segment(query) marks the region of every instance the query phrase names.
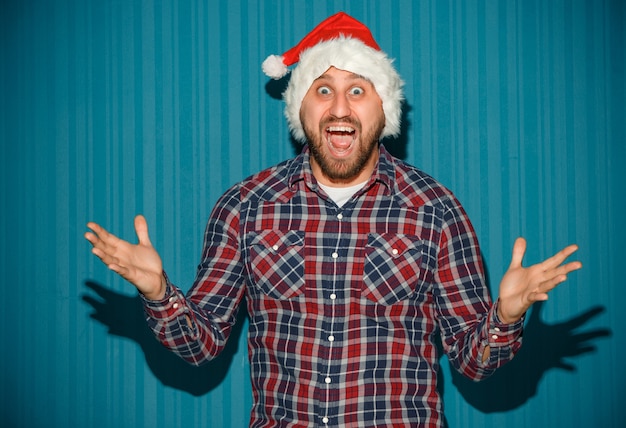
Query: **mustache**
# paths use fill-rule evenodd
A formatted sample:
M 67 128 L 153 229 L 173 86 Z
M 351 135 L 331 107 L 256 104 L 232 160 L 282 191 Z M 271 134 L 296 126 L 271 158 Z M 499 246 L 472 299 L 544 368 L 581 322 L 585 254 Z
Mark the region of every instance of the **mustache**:
M 361 129 L 361 123 L 358 119 L 350 117 L 337 118 L 330 116 L 329 117 L 323 118 L 320 122 L 320 129 L 324 130 L 326 128 L 330 125 L 333 124 L 351 125 L 351 126 L 360 131 Z

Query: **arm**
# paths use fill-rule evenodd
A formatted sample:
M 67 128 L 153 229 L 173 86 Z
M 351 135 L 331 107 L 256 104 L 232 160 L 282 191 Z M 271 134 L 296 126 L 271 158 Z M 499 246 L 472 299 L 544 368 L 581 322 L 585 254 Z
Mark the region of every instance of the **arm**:
M 473 227 L 461 205 L 454 197 L 450 196 L 443 204 L 441 233 L 438 249 L 438 262 L 436 274 L 435 299 L 443 347 L 453 367 L 468 378 L 475 380 L 480 380 L 489 376 L 499 367 L 511 360 L 521 346 L 524 321 L 522 311 L 516 319 L 502 319 L 501 300 L 492 303 L 486 283 L 481 253 Z
M 239 247 L 239 206 L 238 191 L 234 189 L 222 197 L 213 211 L 206 227 L 201 259 L 194 282 L 186 296 L 178 289 L 169 283 L 165 298 L 161 302 L 146 301 L 145 305 L 149 326 L 162 343 L 186 360 L 194 364 L 199 365 L 217 356 L 224 348 L 237 318 L 237 314 L 245 292 L 244 270 Z
M 443 349 L 455 369 L 470 379 L 479 380 L 492 374 L 495 369 L 511 359 L 521 344 L 522 323 L 512 326 L 506 326 L 497 318 L 497 304 L 493 305 L 488 291 L 480 248 L 473 226 L 463 208 L 451 194 L 442 204 L 441 225 L 441 233 L 439 238 L 434 293 L 439 327 L 441 334 Z M 491 343 L 496 349 L 489 360 L 482 358 L 490 355 L 487 350 Z
M 244 295 L 243 279 L 239 253 L 238 234 L 238 189 L 231 189 L 217 204 L 207 225 L 201 263 L 194 284 L 186 296 L 168 280 L 161 266 L 161 260 L 147 238 L 147 225 L 143 234 L 145 220 L 140 215 L 135 222 L 140 244 L 133 245 L 110 234 L 94 223 L 88 224 L 94 233 L 88 232 L 85 236 L 94 246 L 94 252 L 109 268 L 118 273 L 135 285 L 143 297 L 148 324 L 160 342 L 189 362 L 199 365 L 217 356 L 224 347 L 237 317 L 238 307 Z
M 521 346 L 521 335 L 523 327 L 523 316 L 533 302 L 547 299 L 547 293 L 567 278 L 567 274 L 581 267 L 580 262 L 562 263 L 576 250 L 576 246 L 569 246 L 543 262 L 528 268 L 521 267 L 526 244 L 520 237 L 515 243 L 511 265 L 502 279 L 498 301 L 492 304 L 485 282 L 480 252 L 473 228 L 460 204 L 452 198 L 444 215 L 439 261 L 438 280 L 443 291 L 439 294 L 438 303 L 444 348 L 455 368 L 471 379 L 478 380 L 488 376 L 498 367 L 510 360 Z

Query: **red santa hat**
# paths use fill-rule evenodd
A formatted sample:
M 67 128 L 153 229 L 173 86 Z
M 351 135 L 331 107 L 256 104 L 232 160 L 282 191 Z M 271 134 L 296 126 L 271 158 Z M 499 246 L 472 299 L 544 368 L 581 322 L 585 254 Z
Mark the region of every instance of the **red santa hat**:
M 283 96 L 286 104 L 285 113 L 290 128 L 295 139 L 302 142 L 307 141 L 300 120 L 300 107 L 303 99 L 314 80 L 320 76 L 331 67 L 361 75 L 371 81 L 382 101 L 386 122 L 381 137 L 396 136 L 400 133 L 401 106 L 403 98 L 402 89 L 403 83 L 392 64 L 393 60 L 380 50 L 369 29 L 363 24 L 343 12 L 339 12 L 323 21 L 296 45 L 280 56 L 270 55 L 263 63 L 262 67 L 265 74 L 275 79 L 280 79 L 288 73 L 288 67 L 298 63 L 293 70 L 286 90 Z

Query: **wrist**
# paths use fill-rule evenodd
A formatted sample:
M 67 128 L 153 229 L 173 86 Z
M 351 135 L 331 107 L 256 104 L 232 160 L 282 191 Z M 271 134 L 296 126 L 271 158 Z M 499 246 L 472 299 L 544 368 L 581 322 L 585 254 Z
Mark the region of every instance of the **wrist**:
M 511 316 L 505 313 L 502 308 L 503 307 L 501 299 L 498 299 L 497 303 L 496 304 L 496 314 L 499 321 L 503 324 L 513 324 L 519 321 L 522 317 L 522 315 L 515 317 L 516 316 Z
M 142 293 L 146 299 L 155 301 L 159 301 L 164 299 L 166 293 L 167 285 L 167 281 L 162 273 L 160 276 L 160 282 L 159 287 L 154 290 L 150 292 Z

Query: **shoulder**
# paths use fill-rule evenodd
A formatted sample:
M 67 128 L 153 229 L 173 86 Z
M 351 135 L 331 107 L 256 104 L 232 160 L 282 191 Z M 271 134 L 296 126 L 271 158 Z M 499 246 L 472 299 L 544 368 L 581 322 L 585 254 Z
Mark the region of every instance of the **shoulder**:
M 273 166 L 260 171 L 246 178 L 229 189 L 228 193 L 239 198 L 243 202 L 249 200 L 274 200 L 289 197 L 292 192 L 291 184 L 296 176 L 301 173 L 302 167 L 301 155 L 294 158 L 283 161 Z
M 434 216 L 440 219 L 443 228 L 449 228 L 457 234 L 462 234 L 466 233 L 474 235 L 474 230 L 466 211 L 453 192 L 430 175 L 411 165 L 401 160 L 395 160 L 395 173 L 396 199 L 402 204 L 408 208 L 423 212 L 425 207 L 429 207 Z
M 403 203 L 409 206 L 436 205 L 445 208 L 451 205 L 455 206 L 459 204 L 452 191 L 433 177 L 420 169 L 400 159 L 393 158 L 394 170 L 394 181 L 396 197 L 400 199 Z
M 276 200 L 290 197 L 290 187 L 289 185 L 294 168 L 294 163 L 297 163 L 298 156 L 296 157 L 260 171 L 236 183 L 226 190 L 218 199 L 212 211 L 211 217 L 216 217 L 222 219 L 238 215 L 242 208 L 242 204 L 253 204 L 258 201 L 263 200 Z

